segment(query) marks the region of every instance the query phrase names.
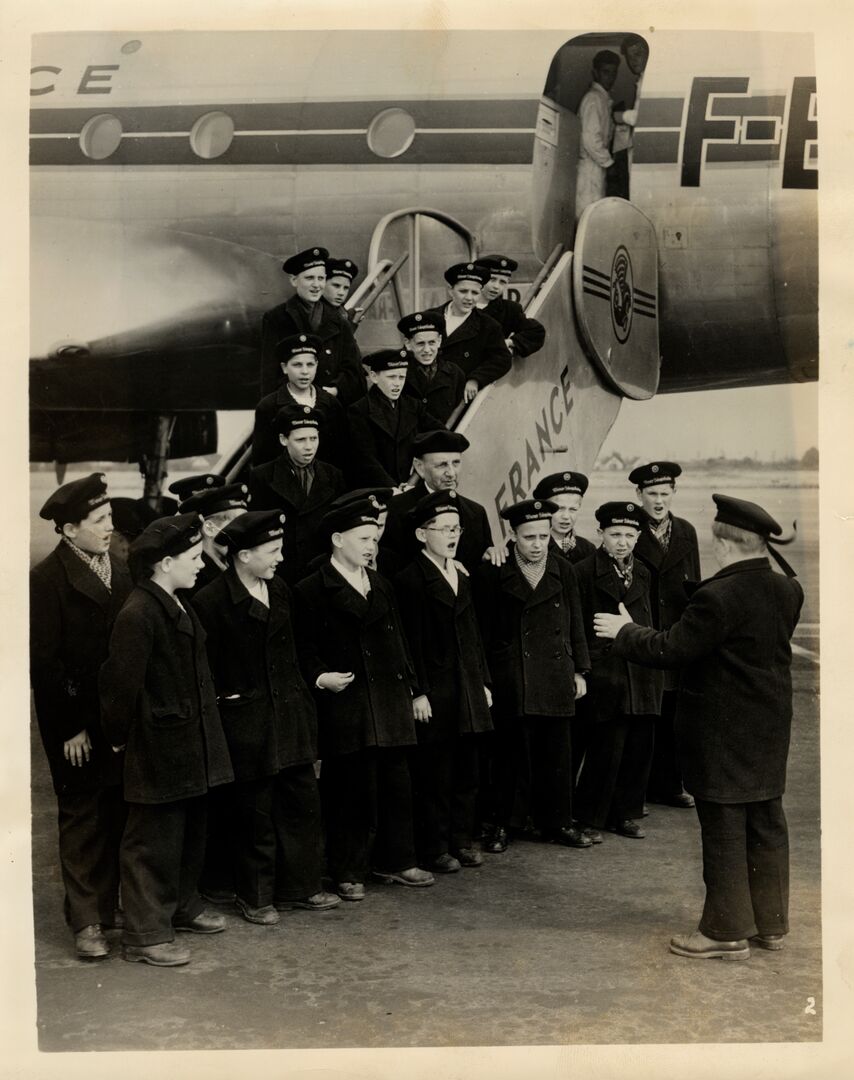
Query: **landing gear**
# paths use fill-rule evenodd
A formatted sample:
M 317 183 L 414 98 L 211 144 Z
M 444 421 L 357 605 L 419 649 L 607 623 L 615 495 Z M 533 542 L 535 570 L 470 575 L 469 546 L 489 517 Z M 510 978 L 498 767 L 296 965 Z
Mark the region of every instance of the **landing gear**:
M 154 435 L 152 445 L 152 453 L 143 455 L 140 461 L 140 470 L 144 479 L 143 498 L 153 510 L 162 510 L 162 486 L 167 474 L 167 467 L 173 431 L 177 417 L 173 414 L 160 414 L 153 417 L 154 427 Z

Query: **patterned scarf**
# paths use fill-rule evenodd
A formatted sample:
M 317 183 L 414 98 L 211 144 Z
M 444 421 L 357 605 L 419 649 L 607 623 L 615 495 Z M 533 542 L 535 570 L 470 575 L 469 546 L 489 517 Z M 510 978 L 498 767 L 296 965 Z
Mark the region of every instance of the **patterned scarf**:
M 66 537 L 61 538 L 75 554 L 101 581 L 107 589 L 111 592 L 111 564 L 108 551 L 97 555 L 91 555 L 78 547 Z
M 520 555 L 518 548 L 514 548 L 514 555 L 518 566 L 532 590 L 535 590 L 545 573 L 547 562 L 547 552 L 538 562 L 533 562 L 526 559 Z
M 631 587 L 633 579 L 633 555 L 629 555 L 625 561 L 624 565 L 621 567 L 614 556 L 610 556 L 614 570 L 623 587 L 623 593 L 627 592 Z
M 563 553 L 565 554 L 575 549 L 576 545 L 576 538 L 574 532 L 570 532 L 565 537 L 554 533 L 552 535 L 555 541 Z
M 650 520 L 649 529 L 653 536 L 665 552 L 668 550 L 671 535 L 672 523 L 672 518 L 669 513 L 662 522 L 658 524 Z

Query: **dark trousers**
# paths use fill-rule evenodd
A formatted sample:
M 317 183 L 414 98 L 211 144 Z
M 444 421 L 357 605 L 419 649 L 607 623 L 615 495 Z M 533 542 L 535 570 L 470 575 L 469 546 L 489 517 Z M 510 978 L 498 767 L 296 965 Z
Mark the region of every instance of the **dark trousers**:
M 657 798 L 668 799 L 683 792 L 681 769 L 678 758 L 674 730 L 674 718 L 679 695 L 677 690 L 668 690 L 663 693 L 661 715 L 655 718 L 654 748 L 648 786 L 648 795 L 652 802 Z
M 195 798 L 160 804 L 130 804 L 120 851 L 121 881 L 126 924 L 122 936 L 122 943 L 139 946 L 157 944 L 174 940 L 173 924 L 190 921 L 204 909 L 197 888 L 204 858 L 207 795 Z
M 420 863 L 430 862 L 445 853 L 472 847 L 475 826 L 479 771 L 478 762 L 478 735 L 468 734 L 420 744 L 412 753 L 410 761 L 412 773 L 416 849 Z
M 515 718 L 496 717 L 493 744 L 492 773 L 485 806 L 487 819 L 496 825 L 507 827 L 511 820 L 518 787 L 527 773 L 530 778 L 529 806 L 535 825 L 546 833 L 571 825 L 572 815 L 572 760 L 569 717 L 524 716 Z
M 606 188 L 605 193 L 606 197 L 618 197 L 628 200 L 630 196 L 630 186 L 629 153 L 628 149 L 615 151 L 612 155 L 613 163 L 606 171 Z
M 416 865 L 413 832 L 411 779 L 407 757 L 408 747 L 381 748 L 372 747 L 348 754 L 323 757 L 320 780 L 320 789 L 327 840 L 327 860 L 330 875 L 334 882 L 364 882 L 370 867 L 382 872 L 398 872 Z
M 210 790 L 208 796 L 208 812 L 206 828 L 206 847 L 199 887 L 202 893 L 219 902 L 226 901 L 234 895 L 236 890 L 235 871 L 235 854 L 237 847 L 236 822 L 234 806 L 235 784 L 223 784 Z
M 578 820 L 585 825 L 598 827 L 641 816 L 652 754 L 654 734 L 654 717 L 618 715 L 610 719 L 591 723 L 584 762 L 578 779 L 575 810 Z
M 704 880 L 706 887 L 706 897 L 699 930 L 713 940 L 736 940 L 750 937 L 755 932 L 764 936 L 788 933 L 789 865 L 788 828 L 780 797 L 771 800 L 738 804 L 719 804 L 696 799 L 696 808 L 701 828 Z
M 75 934 L 86 926 L 95 924 L 112 925 L 119 902 L 119 847 L 126 817 L 126 809 L 120 786 L 114 785 L 91 791 L 58 795 L 58 823 L 60 863 L 65 892 L 65 919 Z

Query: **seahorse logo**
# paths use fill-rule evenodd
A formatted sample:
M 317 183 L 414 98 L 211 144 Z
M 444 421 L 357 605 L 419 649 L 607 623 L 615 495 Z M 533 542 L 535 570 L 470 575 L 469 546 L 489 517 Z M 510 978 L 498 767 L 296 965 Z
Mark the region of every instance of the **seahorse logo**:
M 612 322 L 615 334 L 620 344 L 625 343 L 631 332 L 633 309 L 633 278 L 631 261 L 628 251 L 622 245 L 616 250 L 612 264 L 610 285 Z

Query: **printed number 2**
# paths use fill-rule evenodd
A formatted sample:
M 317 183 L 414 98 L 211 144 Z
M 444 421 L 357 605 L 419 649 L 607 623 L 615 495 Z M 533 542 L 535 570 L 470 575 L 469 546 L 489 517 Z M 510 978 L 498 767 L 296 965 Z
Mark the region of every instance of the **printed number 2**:
M 804 1014 L 814 1016 L 816 1015 L 815 1004 L 815 999 L 812 995 L 807 998 L 807 1004 L 804 1010 Z

